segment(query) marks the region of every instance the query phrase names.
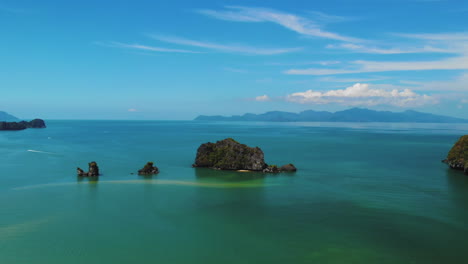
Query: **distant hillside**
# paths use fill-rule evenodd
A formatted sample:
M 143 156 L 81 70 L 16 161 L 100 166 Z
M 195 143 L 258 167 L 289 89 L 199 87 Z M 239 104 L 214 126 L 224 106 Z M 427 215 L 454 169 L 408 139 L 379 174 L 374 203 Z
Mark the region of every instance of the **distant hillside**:
M 423 123 L 468 123 L 468 119 L 464 119 L 426 113 L 409 110 L 402 112 L 378 111 L 360 108 L 353 108 L 350 109 L 333 113 L 325 111 L 317 111 L 309 110 L 298 113 L 275 111 L 269 112 L 262 114 L 252 114 L 248 113 L 243 115 L 237 115 L 228 117 L 224 116 L 205 116 L 201 115 L 194 119 L 197 121 L 259 121 L 282 122 L 400 122 Z
M 16 117 L 5 112 L 1 111 L 0 112 L 0 121 L 5 121 L 9 122 L 13 121 L 17 121 L 20 120 Z

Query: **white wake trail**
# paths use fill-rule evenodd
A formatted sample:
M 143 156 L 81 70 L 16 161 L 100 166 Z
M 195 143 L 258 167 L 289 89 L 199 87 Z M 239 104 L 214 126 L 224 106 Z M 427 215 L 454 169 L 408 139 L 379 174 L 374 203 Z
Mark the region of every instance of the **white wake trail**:
M 28 152 L 39 153 L 47 154 L 56 155 L 56 153 L 42 151 L 36 150 L 27 150 Z

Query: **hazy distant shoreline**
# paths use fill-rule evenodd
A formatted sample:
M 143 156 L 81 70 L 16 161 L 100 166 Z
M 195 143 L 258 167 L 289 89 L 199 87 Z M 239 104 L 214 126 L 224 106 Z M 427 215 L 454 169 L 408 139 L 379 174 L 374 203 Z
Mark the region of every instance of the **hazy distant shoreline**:
M 243 115 L 225 116 L 215 115 L 217 116 L 210 116 L 200 115 L 193 120 L 198 121 L 257 121 L 280 122 L 374 122 L 397 123 L 468 123 L 467 119 L 458 118 L 419 112 L 410 110 L 402 112 L 378 111 L 360 108 L 353 108 L 343 111 L 338 111 L 334 113 L 325 111 L 319 111 L 309 110 L 297 113 L 277 111 L 273 111 L 262 114 L 254 114 L 248 113 Z

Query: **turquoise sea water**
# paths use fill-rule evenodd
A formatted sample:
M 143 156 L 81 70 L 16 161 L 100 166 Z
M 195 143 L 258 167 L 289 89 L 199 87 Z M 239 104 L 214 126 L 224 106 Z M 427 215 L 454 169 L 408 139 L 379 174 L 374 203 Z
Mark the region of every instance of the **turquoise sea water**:
M 423 124 L 283 123 L 218 123 L 131 121 L 48 121 L 48 128 L 0 133 L 0 263 L 259 263 L 462 263 L 468 259 L 468 177 L 449 169 L 441 162 L 454 142 L 468 131 L 468 125 L 454 124 Z M 263 148 L 267 163 L 279 165 L 292 162 L 300 169 L 296 174 L 265 175 L 258 173 L 227 172 L 191 168 L 197 148 L 201 143 L 218 140 L 231 136 L 242 143 Z M 98 162 L 103 174 L 97 182 L 75 177 L 77 165 L 84 168 L 93 160 Z M 154 161 L 162 173 L 156 176 L 143 177 L 133 174 L 148 161 Z

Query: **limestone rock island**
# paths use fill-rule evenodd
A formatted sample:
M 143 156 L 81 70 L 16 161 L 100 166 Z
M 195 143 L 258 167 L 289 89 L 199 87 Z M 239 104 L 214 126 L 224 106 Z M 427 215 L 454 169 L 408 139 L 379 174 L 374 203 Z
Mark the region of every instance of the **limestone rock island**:
M 152 175 L 160 173 L 158 167 L 154 166 L 154 163 L 152 162 L 147 162 L 147 164 L 141 169 L 138 172 L 139 175 Z
M 78 167 L 77 170 L 77 174 L 78 176 L 89 177 L 94 177 L 99 176 L 99 168 L 96 162 L 92 161 L 93 162 L 88 163 L 89 167 L 88 172 L 83 171 L 82 169 Z
M 450 168 L 458 170 L 463 170 L 467 175 L 468 173 L 468 135 L 464 135 L 456 142 L 449 152 L 446 159 L 442 161 L 448 164 Z
M 34 120 L 27 122 L 29 121 L 11 122 L 0 122 L 0 130 L 23 130 L 29 128 L 46 128 L 46 126 L 44 120 L 40 119 L 34 119 Z
M 231 138 L 229 138 L 213 143 L 210 142 L 203 144 L 198 148 L 196 158 L 193 167 L 206 167 L 221 170 L 240 170 L 259 171 L 271 173 L 281 172 L 283 168 L 287 171 L 293 171 L 292 166 L 295 169 L 294 165 L 290 164 L 283 166 L 279 168 L 274 165 L 270 166 L 264 162 L 264 152 L 258 147 L 251 147 L 240 143 Z

